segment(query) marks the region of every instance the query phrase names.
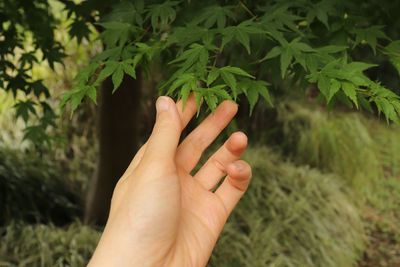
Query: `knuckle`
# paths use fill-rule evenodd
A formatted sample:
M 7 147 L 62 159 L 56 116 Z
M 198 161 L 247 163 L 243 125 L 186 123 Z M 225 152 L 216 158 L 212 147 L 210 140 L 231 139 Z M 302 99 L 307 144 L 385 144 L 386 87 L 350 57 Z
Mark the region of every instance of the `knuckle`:
M 215 157 L 213 157 L 212 159 L 211 157 L 211 162 L 213 166 L 221 172 L 224 173 L 226 172 L 226 168 L 224 164 L 219 159 Z
M 247 189 L 251 179 L 252 175 L 252 173 L 250 165 L 246 162 L 242 160 L 239 161 L 243 168 L 241 174 L 236 177 L 229 177 L 229 180 L 232 186 L 239 190 L 244 192 Z
M 158 115 L 160 116 L 157 122 L 156 127 L 157 130 L 161 131 L 170 127 L 171 123 L 171 120 L 170 120 L 163 115 Z
M 229 181 L 232 186 L 236 189 L 242 192 L 244 192 L 246 191 L 249 184 L 249 180 L 248 178 L 244 179 L 234 179 L 231 177 L 229 177 Z
M 158 117 L 157 116 L 156 128 L 158 128 L 158 130 L 169 129 L 172 127 L 177 131 L 181 131 L 183 126 L 182 127 L 182 122 L 180 118 L 179 117 L 178 111 L 176 111 L 176 114 L 172 114 L 168 112 L 164 112 L 157 115 Z
M 205 137 L 200 135 L 201 136 L 193 136 L 188 138 L 187 141 L 187 142 L 193 151 L 198 153 L 202 154 L 206 146 L 207 146 L 206 139 Z

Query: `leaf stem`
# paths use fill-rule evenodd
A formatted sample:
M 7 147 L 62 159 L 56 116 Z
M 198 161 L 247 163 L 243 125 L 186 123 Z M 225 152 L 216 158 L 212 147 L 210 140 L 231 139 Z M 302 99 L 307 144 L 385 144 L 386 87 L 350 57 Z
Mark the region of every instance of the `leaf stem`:
M 213 65 L 213 67 L 215 67 L 218 59 L 220 55 L 222 52 L 222 40 L 221 43 L 219 47 L 217 52 L 215 54 Z
M 245 4 L 241 1 L 239 1 L 240 6 L 250 15 L 254 18 L 256 18 L 256 16 Z

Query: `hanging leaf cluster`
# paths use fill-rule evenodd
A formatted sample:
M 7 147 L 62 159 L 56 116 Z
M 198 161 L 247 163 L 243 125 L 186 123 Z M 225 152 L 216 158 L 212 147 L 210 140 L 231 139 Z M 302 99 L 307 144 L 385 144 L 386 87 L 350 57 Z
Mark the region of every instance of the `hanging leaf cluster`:
M 384 31 L 389 25 L 374 24 L 378 16 L 373 17 L 356 2 L 350 3 L 343 1 L 316 1 L 306 0 L 298 1 L 281 0 L 268 2 L 258 1 L 182 1 L 123 1 L 113 7 L 111 14 L 98 22 L 105 50 L 96 57 L 85 71 L 77 77 L 77 89 L 64 95 L 63 105 L 70 102 L 73 111 L 85 96 L 96 100 L 95 89 L 106 77 L 111 77 L 116 91 L 127 74 L 135 79 L 137 69 L 149 70 L 153 64 L 161 65 L 164 79 L 160 84 L 160 93 L 186 100 L 190 93 L 194 92 L 198 103 L 203 98 L 207 106 L 212 110 L 224 99 L 236 100 L 242 96 L 248 99 L 251 111 L 261 97 L 269 105 L 273 105 L 274 92 L 270 91 L 281 80 L 314 84 L 328 104 L 341 101 L 358 109 L 362 107 L 383 113 L 389 121 L 398 121 L 400 101 L 398 95 L 383 85 L 367 76 L 366 71 L 377 66 L 374 62 L 374 57 L 385 56 L 400 73 L 399 41 L 391 39 Z M 369 46 L 368 63 L 355 58 L 359 50 Z M 373 3 L 367 7 L 373 8 Z
M 97 29 L 105 48 L 76 76 L 74 89 L 62 95 L 61 107 L 68 105 L 73 112 L 85 98 L 96 102 L 98 86 L 106 79 L 112 79 L 114 93 L 126 77 L 138 78 L 139 68 L 141 74 L 151 73 L 156 65 L 163 78 L 159 85 L 160 93 L 186 100 L 190 93 L 195 93 L 198 104 L 202 98 L 211 111 L 224 99 L 238 100 L 246 98 L 252 111 L 260 98 L 269 106 L 276 102 L 283 83 L 298 91 L 312 83 L 330 106 L 340 101 L 356 108 L 364 108 L 381 113 L 390 121 L 398 121 L 400 112 L 397 91 L 368 74 L 386 62 L 390 62 L 400 75 L 400 43 L 395 21 L 398 4 L 388 0 L 377 1 L 309 0 L 242 1 L 232 0 L 219 1 L 157 0 L 78 1 L 62 0 L 71 21 L 69 31 L 70 35 L 80 41 L 88 38 L 90 25 Z M 53 114 L 44 100 L 49 97 L 48 89 L 41 82 L 32 80 L 30 74 L 31 66 L 37 62 L 47 61 L 51 67 L 65 56 L 62 45 L 54 40 L 53 32 L 57 23 L 49 12 L 49 4 L 47 0 L 19 1 L 4 0 L 0 4 L 0 16 L 2 20 L 2 36 L 0 40 L 0 87 L 8 91 L 25 93 L 28 97 L 16 105 L 17 115 L 26 120 L 37 113 Z M 14 50 L 22 45 L 25 31 L 33 35 L 34 48 L 16 59 Z M 39 136 L 37 128 L 32 128 L 30 136 Z M 42 123 L 52 122 L 50 114 Z M 38 106 L 47 112 L 38 112 Z

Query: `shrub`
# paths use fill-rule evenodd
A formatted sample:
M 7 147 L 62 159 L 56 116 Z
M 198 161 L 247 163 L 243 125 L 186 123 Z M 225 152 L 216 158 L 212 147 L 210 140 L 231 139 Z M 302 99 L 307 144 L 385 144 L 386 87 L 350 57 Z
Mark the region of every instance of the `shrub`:
M 285 152 L 298 163 L 310 165 L 321 169 L 326 172 L 331 172 L 343 177 L 352 190 L 356 192 L 358 197 L 366 201 L 358 202 L 365 223 L 368 242 L 363 258 L 358 266 L 400 266 L 400 254 L 396 252 L 400 247 L 400 228 L 398 224 L 400 216 L 400 128 L 394 125 L 390 125 L 373 118 L 368 118 L 352 113 L 336 111 L 332 113 L 328 113 L 310 105 L 301 105 L 297 103 L 290 102 L 281 105 L 278 110 L 279 120 L 282 124 L 282 129 Z
M 283 126 L 284 145 L 286 152 L 296 163 L 309 165 L 325 172 L 335 173 L 344 179 L 345 182 L 359 193 L 359 197 L 367 198 L 372 196 L 379 177 L 383 177 L 383 170 L 379 158 L 376 144 L 371 136 L 367 127 L 360 116 L 354 113 L 344 113 L 336 112 L 332 114 L 310 107 L 291 102 L 287 102 L 279 106 L 278 112 L 279 120 Z
M 22 267 L 27 266 L 31 267 L 64 266 L 78 267 L 85 266 L 93 252 L 98 241 L 100 234 L 96 231 L 79 223 L 74 223 L 64 229 L 56 227 L 52 225 L 26 225 L 14 222 L 2 229 L 1 235 L 2 241 L 0 244 L 0 266 L 18 266 Z
M 251 186 L 228 222 L 213 254 L 209 266 L 229 267 L 294 266 L 351 266 L 357 261 L 363 246 L 363 228 L 360 218 L 347 193 L 333 176 L 325 175 L 307 167 L 297 167 L 290 163 L 284 162 L 277 154 L 266 148 L 250 149 L 247 159 L 252 164 L 254 174 Z M 52 225 L 29 225 L 13 222 L 1 230 L 0 259 L 0 266 L 84 266 L 98 242 L 99 232 L 75 222 L 67 228 L 58 228 Z
M 297 167 L 283 160 L 267 148 L 260 149 L 251 149 L 248 153 L 247 159 L 253 167 L 253 178 L 250 188 L 228 222 L 213 254 L 210 266 L 230 267 L 293 266 L 309 266 L 340 267 L 353 266 L 359 257 L 363 248 L 364 238 L 362 221 L 349 195 L 333 175 L 325 175 L 315 170 L 305 167 Z
M 3 148 L 0 152 L 0 225 L 3 225 L 12 220 L 21 220 L 34 223 L 41 222 L 52 222 L 58 224 L 68 223 L 81 214 L 81 208 L 80 191 L 75 189 L 79 187 L 71 183 L 54 162 L 47 161 L 45 162 L 36 155 L 26 152 L 26 154 L 19 151 Z
M 376 189 L 376 201 L 373 203 L 375 208 L 368 208 L 364 216 L 367 222 L 366 227 L 368 238 L 368 244 L 365 250 L 363 259 L 360 262 L 360 267 L 391 266 L 400 266 L 400 227 L 399 223 L 400 219 L 400 179 L 391 177 L 393 178 L 388 178 L 382 179 L 379 185 Z
M 1 145 L 5 144 L 9 147 L 16 149 L 26 148 L 28 146 L 27 142 L 23 142 L 23 134 L 24 124 L 22 120 L 16 120 L 14 111 L 13 106 L 15 105 L 15 101 L 12 97 L 12 95 L 7 93 L 0 89 L 0 140 Z
M 378 154 L 379 161 L 383 169 L 385 177 L 395 177 L 400 178 L 400 127 L 395 125 L 391 125 L 385 124 L 373 119 L 364 120 L 373 139 L 376 146 L 376 150 Z

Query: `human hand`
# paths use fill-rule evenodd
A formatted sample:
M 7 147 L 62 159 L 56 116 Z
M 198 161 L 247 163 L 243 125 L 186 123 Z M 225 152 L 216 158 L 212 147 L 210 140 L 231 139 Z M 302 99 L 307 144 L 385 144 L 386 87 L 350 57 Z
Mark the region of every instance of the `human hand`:
M 207 161 L 196 174 L 190 175 L 205 149 L 209 146 L 232 119 L 237 111 L 237 105 L 230 101 L 225 101 L 179 144 L 181 133 L 196 112 L 195 97 L 191 94 L 183 110 L 181 101 L 174 103 L 171 98 L 161 97 L 156 101 L 157 116 L 153 131 L 145 145 L 139 150 L 114 190 L 109 217 L 103 235 L 88 266 L 195 267 L 205 267 L 218 238 L 229 215 L 247 188 L 251 177 L 251 168 L 247 163 L 239 159 L 247 145 L 247 136 L 240 132 L 233 133 L 228 139 Z M 218 186 L 222 178 L 222 183 Z

